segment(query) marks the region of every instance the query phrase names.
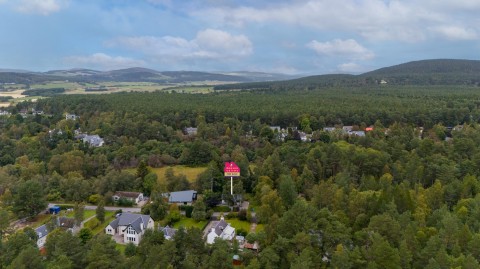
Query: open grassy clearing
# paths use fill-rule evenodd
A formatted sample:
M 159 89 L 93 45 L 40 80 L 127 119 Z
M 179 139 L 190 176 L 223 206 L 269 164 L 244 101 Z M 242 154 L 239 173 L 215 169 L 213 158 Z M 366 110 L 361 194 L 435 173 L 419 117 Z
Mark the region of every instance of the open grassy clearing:
M 108 211 L 106 211 L 105 214 L 105 221 L 101 223 L 98 224 L 92 231 L 93 235 L 96 235 L 104 232 L 105 231 L 105 227 L 112 221 L 115 219 L 114 212 Z M 98 221 L 97 220 L 96 218 L 92 218 L 92 219 L 88 221 L 85 223 L 85 227 L 89 227 L 89 223 L 94 222 Z
M 14 98 L 21 98 L 25 96 L 21 94 L 25 91 L 22 89 L 18 89 L 20 90 L 6 91 L 0 91 L 0 96 L 10 96 Z
M 174 228 L 178 229 L 181 227 L 188 228 L 186 229 L 194 227 L 199 229 L 202 230 L 204 229 L 208 222 L 207 220 L 200 221 L 198 222 L 191 218 L 187 218 L 185 217 L 180 220 L 173 225 Z
M 158 168 L 152 168 L 152 171 L 156 173 L 159 181 L 160 183 L 164 183 L 165 181 L 165 173 L 168 168 L 172 168 L 175 175 L 177 175 L 182 174 L 186 176 L 189 182 L 193 182 L 196 180 L 197 176 L 203 172 L 208 168 L 204 167 L 190 167 L 182 165 L 176 165 L 178 166 L 173 166 Z
M 84 220 L 85 220 L 95 215 L 96 213 L 96 211 L 95 210 L 91 210 L 85 209 L 84 212 Z M 71 211 L 63 211 L 61 212 L 66 212 L 65 215 L 66 217 L 73 218 L 74 216 L 74 212 L 73 210 Z
M 118 244 L 117 242 L 116 246 L 116 250 L 118 250 L 123 256 L 125 252 L 126 245 L 122 244 Z
M 238 230 L 238 229 L 242 229 L 248 233 L 250 230 L 251 223 L 247 221 L 243 221 L 238 219 L 227 219 L 225 220 L 228 224 L 229 222 L 231 226 Z
M 53 81 L 51 82 L 46 83 L 42 83 L 34 84 L 30 85 L 30 89 L 42 89 L 61 88 L 65 88 L 65 90 L 80 88 L 85 87 L 86 86 L 80 85 L 81 84 L 75 82 L 57 81 Z

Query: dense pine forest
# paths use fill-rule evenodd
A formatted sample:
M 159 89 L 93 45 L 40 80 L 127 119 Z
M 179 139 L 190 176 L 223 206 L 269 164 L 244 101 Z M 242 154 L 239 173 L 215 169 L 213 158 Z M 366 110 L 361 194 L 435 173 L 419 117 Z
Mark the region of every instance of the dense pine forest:
M 480 268 L 480 89 L 477 85 L 427 86 L 373 84 L 369 85 L 261 88 L 245 90 L 230 90 L 220 87 L 212 94 L 150 93 L 123 93 L 103 95 L 60 95 L 5 108 L 10 114 L 0 116 L 0 268 L 233 268 L 232 257 L 238 254 L 243 268 Z M 19 219 L 33 220 L 46 209 L 48 202 L 76 204 L 76 211 L 84 204 L 110 205 L 115 191 L 141 191 L 153 200 L 141 209 L 159 223 L 172 225 L 178 222 L 180 209 L 168 205 L 160 196 L 163 192 L 196 189 L 200 197 L 191 210 L 194 221 L 204 221 L 214 212 L 221 199 L 232 205 L 229 182 L 223 177 L 223 164 L 233 160 L 241 169 L 241 177 L 235 180 L 234 192 L 250 202 L 249 211 L 225 212 L 225 217 L 256 223 L 264 229 L 241 231 L 249 243 L 258 242 L 259 251 L 239 250 L 237 242 L 218 241 L 206 246 L 201 228 L 180 228 L 172 240 L 166 240 L 159 230 L 148 231 L 138 246 L 131 244 L 121 249 L 104 232 L 94 233 L 95 227 L 85 228 L 76 235 L 58 228 L 49 233 L 44 251 L 39 251 L 32 228 L 12 229 L 9 223 Z M 193 179 L 167 169 L 164 180 L 159 180 L 153 169 L 178 165 L 205 168 Z M 76 138 L 78 132 L 98 135 L 106 141 L 102 147 L 95 147 Z M 350 135 L 341 131 L 345 125 L 359 131 L 368 130 L 364 136 Z M 186 127 L 197 127 L 197 134 L 190 135 L 185 132 Z M 66 119 L 66 113 L 75 114 L 78 118 Z M 307 134 L 308 140 L 302 141 L 299 134 Z M 284 129 L 282 134 L 272 125 Z

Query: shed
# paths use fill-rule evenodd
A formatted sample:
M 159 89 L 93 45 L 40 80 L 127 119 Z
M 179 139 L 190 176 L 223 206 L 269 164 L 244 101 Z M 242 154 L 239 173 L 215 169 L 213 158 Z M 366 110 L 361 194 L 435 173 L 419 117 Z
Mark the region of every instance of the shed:
M 49 208 L 49 213 L 52 214 L 58 214 L 60 211 L 61 210 L 59 206 L 53 206 Z

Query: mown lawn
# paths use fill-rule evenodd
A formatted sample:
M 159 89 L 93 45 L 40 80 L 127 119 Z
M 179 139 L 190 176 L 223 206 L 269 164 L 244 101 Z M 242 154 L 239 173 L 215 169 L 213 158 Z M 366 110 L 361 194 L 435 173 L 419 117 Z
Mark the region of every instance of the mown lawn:
M 95 210 L 91 210 L 85 209 L 84 212 L 84 220 L 85 220 L 95 215 L 96 213 L 96 211 Z M 66 212 L 65 216 L 71 218 L 75 217 L 74 216 L 74 211 L 72 210 L 67 212 L 65 211 L 60 211 L 62 212 Z
M 206 226 L 208 222 L 207 220 L 197 222 L 193 219 L 184 217 L 186 218 L 183 218 L 178 222 L 175 223 L 173 227 L 177 229 L 181 227 L 188 228 L 195 227 L 201 230 L 203 230 L 205 226 Z
M 106 211 L 105 214 L 105 221 L 94 228 L 92 231 L 93 234 L 96 235 L 103 232 L 104 231 L 106 226 L 112 221 L 114 220 L 114 212 L 110 211 Z M 93 218 L 85 223 L 85 226 L 88 227 L 88 224 L 96 221 L 96 218 Z
M 226 219 L 225 221 L 231 225 L 233 227 L 238 230 L 238 229 L 242 229 L 246 231 L 248 234 L 250 231 L 250 229 L 251 223 L 247 221 L 244 221 L 236 219 Z
M 116 247 L 116 249 L 123 255 L 125 251 L 126 245 L 122 244 L 118 244 L 117 242 Z
M 264 228 L 264 224 L 257 224 L 255 232 L 256 233 L 263 231 L 264 231 L 265 227 Z

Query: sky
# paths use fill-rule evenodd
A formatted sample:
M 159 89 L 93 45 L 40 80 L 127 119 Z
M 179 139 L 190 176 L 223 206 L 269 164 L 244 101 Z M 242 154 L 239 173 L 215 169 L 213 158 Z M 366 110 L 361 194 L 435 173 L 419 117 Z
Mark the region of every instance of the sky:
M 194 71 L 249 71 L 292 74 L 304 74 L 359 73 L 416 60 L 444 58 L 480 60 L 480 0 L 270 0 L 38 0 L 0 0 L 0 68 L 45 71 L 59 69 L 84 68 L 99 70 L 111 70 L 132 67 L 143 67 L 163 71 L 189 70 Z

